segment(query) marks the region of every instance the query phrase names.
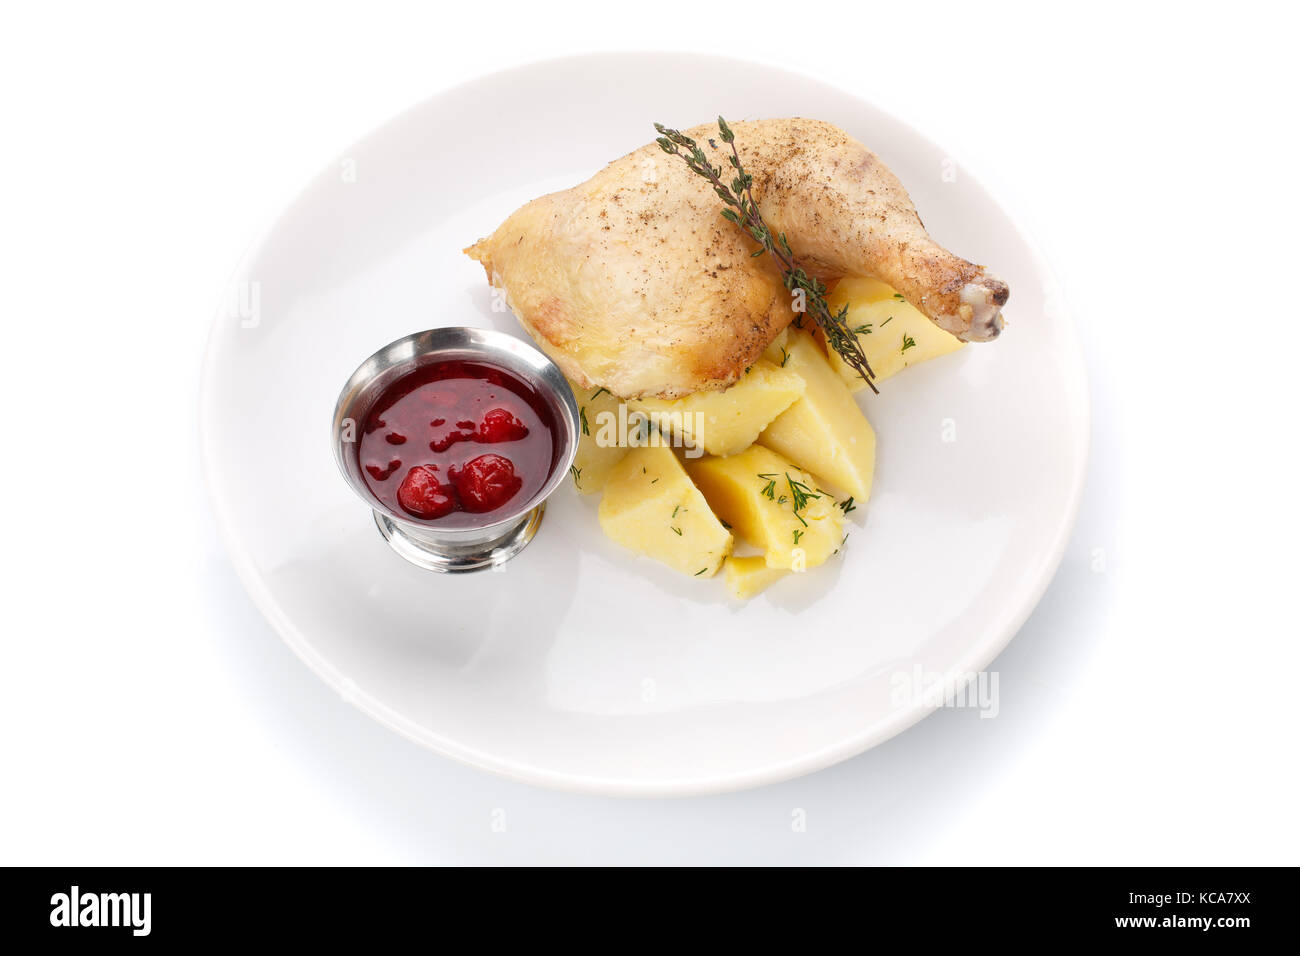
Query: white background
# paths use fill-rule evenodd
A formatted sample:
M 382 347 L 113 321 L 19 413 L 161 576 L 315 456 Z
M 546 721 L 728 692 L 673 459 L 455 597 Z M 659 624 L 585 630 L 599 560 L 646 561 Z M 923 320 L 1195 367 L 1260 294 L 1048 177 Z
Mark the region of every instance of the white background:
M 1298 323 L 1295 23 L 1263 6 L 1090 4 L 1066 14 L 1040 4 L 559 4 L 398 5 L 356 1 L 342 4 L 253 4 L 6 7 L 0 18 L 0 271 L 6 407 L 3 686 L 0 696 L 0 863 L 1294 863 L 1297 854 L 1297 436 L 1293 337 Z M 763 60 L 834 82 L 896 113 L 945 146 L 1029 227 L 1058 273 L 1084 340 L 1094 402 L 1093 458 L 1079 527 L 1055 582 L 1022 633 L 999 659 L 1001 715 L 943 711 L 874 751 L 806 779 L 724 797 L 660 801 L 599 799 L 541 791 L 455 765 L 385 731 L 333 695 L 280 643 L 243 593 L 216 537 L 199 471 L 195 435 L 198 373 L 208 325 L 239 255 L 318 168 L 386 118 L 443 87 L 511 64 L 568 53 L 624 48 L 705 50 Z

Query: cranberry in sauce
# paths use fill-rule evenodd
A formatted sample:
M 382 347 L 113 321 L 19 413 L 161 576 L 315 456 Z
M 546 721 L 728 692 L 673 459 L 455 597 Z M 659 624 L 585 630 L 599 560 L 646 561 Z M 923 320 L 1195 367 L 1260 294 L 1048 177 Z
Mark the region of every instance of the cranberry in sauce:
M 400 378 L 377 399 L 364 420 L 358 454 L 367 485 L 378 500 L 394 512 L 414 520 L 451 528 L 490 523 L 494 514 L 512 511 L 536 494 L 548 480 L 559 452 L 558 432 L 546 401 L 521 379 L 502 368 L 480 362 L 450 361 L 423 366 Z
M 430 519 L 442 517 L 455 510 L 456 503 L 451 486 L 439 479 L 437 465 L 417 465 L 407 472 L 397 490 L 397 499 L 403 510 L 416 517 Z
M 462 509 L 474 513 L 487 513 L 500 507 L 513 498 L 522 485 L 522 480 L 515 471 L 512 461 L 499 454 L 485 454 L 472 459 L 459 469 L 450 472 Z

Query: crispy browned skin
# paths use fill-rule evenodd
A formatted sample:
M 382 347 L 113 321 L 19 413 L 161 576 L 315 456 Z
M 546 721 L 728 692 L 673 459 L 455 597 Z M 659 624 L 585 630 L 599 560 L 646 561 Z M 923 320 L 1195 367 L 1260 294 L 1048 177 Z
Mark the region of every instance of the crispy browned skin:
M 570 378 L 587 387 L 600 385 L 623 397 L 675 397 L 733 383 L 792 319 L 789 297 L 772 256 L 753 257 L 754 240 L 719 215 L 723 205 L 707 183 L 652 143 L 614 162 L 580 186 L 536 199 L 515 212 L 492 234 L 464 251 L 484 266 L 491 284 L 502 289 L 523 326 Z M 846 274 L 873 275 L 891 284 L 940 326 L 971 342 L 992 339 L 1001 328 L 1000 306 L 1007 301 L 1007 286 L 977 266 L 947 252 L 929 239 L 901 183 L 874 154 L 835 126 L 812 119 L 776 119 L 732 124 L 743 164 L 754 177 L 754 195 L 770 228 L 786 234 L 796 256 L 812 272 L 828 278 Z M 718 131 L 711 125 L 688 130 L 727 173 L 725 154 L 707 143 Z

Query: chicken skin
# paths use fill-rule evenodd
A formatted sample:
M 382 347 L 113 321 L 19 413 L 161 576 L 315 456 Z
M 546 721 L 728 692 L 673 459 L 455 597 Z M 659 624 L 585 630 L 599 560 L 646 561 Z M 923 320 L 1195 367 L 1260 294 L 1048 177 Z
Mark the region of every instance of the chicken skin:
M 570 378 L 584 387 L 603 386 L 619 396 L 673 398 L 734 383 L 794 317 L 792 297 L 783 284 L 778 264 L 770 255 L 753 256 L 758 243 L 720 214 L 724 205 L 707 182 L 653 142 L 613 162 L 582 185 L 533 200 L 512 214 L 491 236 L 464 250 L 482 265 L 526 330 Z M 983 268 L 948 252 L 929 238 L 902 184 L 875 154 L 834 125 L 805 118 L 731 123 L 742 164 L 753 177 L 753 196 L 773 233 L 784 232 L 798 262 L 810 273 L 828 281 L 847 275 L 874 276 L 891 285 L 940 327 L 967 341 L 988 341 L 998 336 L 1009 288 Z M 717 139 L 717 127 L 711 124 L 687 130 L 729 180 L 728 148 Z

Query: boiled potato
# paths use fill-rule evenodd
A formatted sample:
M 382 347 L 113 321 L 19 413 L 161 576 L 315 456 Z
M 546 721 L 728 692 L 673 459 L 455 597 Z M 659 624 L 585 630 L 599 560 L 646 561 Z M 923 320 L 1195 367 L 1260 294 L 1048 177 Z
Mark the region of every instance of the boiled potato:
M 839 281 L 827 299 L 831 312 L 837 312 L 845 303 L 849 303 L 848 324 L 853 329 L 878 382 L 889 378 L 904 368 L 958 350 L 964 343 L 936 325 L 915 307 L 905 301 L 889 285 L 874 278 L 848 277 Z M 853 392 L 867 386 L 861 377 L 832 350 L 829 356 L 831 364 Z
M 763 555 L 738 557 L 734 555 L 728 558 L 724 566 L 724 579 L 731 594 L 739 600 L 748 600 L 782 577 L 789 573 L 783 569 L 769 568 Z
M 678 400 L 644 399 L 628 402 L 629 407 L 647 413 L 665 432 L 680 432 L 687 440 L 713 455 L 727 455 L 742 451 L 753 443 L 764 427 L 796 401 L 804 391 L 803 380 L 792 371 L 779 368 L 767 361 L 758 360 L 739 381 L 725 390 L 699 392 Z
M 611 428 L 602 428 L 602 424 L 611 420 L 602 416 L 612 415 L 616 423 L 621 401 L 604 388 L 584 389 L 570 382 L 580 410 L 580 432 L 578 446 L 571 472 L 575 487 L 586 495 L 602 490 L 615 466 L 626 456 L 629 447 L 618 442 L 617 433 Z
M 716 515 L 729 524 L 739 536 L 764 551 L 765 563 L 772 568 L 801 570 L 822 564 L 841 545 L 841 511 L 829 494 L 817 491 L 816 479 L 774 451 L 755 444 L 741 453 L 726 457 L 707 457 L 686 461 L 686 468 Z
M 606 535 L 616 542 L 638 553 L 646 555 L 690 576 L 712 577 L 732 549 L 734 537 L 719 521 L 670 448 L 664 445 L 632 448 L 610 473 L 598 511 L 599 521 Z
M 822 349 L 807 331 L 791 328 L 774 343 L 766 355 L 800 376 L 806 383 L 804 394 L 761 433 L 759 442 L 864 503 L 869 497 L 874 469 L 876 440 L 874 432 L 843 380 L 833 369 Z

